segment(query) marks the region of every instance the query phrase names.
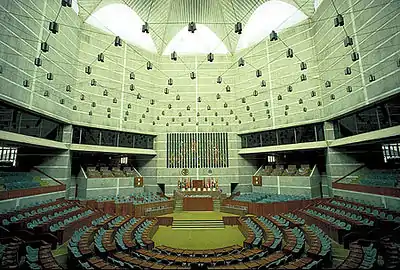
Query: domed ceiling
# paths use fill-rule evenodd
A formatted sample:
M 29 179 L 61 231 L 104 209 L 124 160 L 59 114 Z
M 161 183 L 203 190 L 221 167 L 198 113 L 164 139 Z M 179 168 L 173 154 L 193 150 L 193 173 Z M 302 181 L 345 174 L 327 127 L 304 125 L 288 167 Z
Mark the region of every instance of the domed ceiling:
M 268 1 L 262 0 L 122 0 L 118 1 L 112 0 L 78 0 L 79 10 L 79 15 L 84 22 L 93 14 L 105 7 L 111 4 L 123 4 L 128 6 L 139 16 L 141 20 L 149 24 L 149 34 L 154 43 L 157 53 L 162 54 L 176 35 L 192 21 L 206 26 L 223 42 L 229 52 L 233 53 L 238 49 L 247 47 L 253 45 L 238 41 L 244 35 L 237 35 L 234 30 L 237 22 L 243 23 L 243 32 L 246 33 L 246 24 L 250 23 L 252 15 L 255 15 L 255 11 L 266 3 L 273 4 L 278 1 L 281 6 L 277 6 L 281 11 L 285 5 L 293 8 L 294 12 L 303 17 L 297 17 L 301 20 L 311 16 L 315 10 L 315 0 L 284 0 L 280 1 L 272 0 Z M 278 12 L 271 12 L 269 13 L 264 13 L 265 17 L 271 16 L 270 20 L 277 20 L 273 17 L 279 16 Z M 251 26 L 258 32 L 257 27 L 262 29 L 262 25 L 253 20 L 256 26 Z M 292 18 L 297 15 L 289 12 L 288 17 Z M 281 24 L 286 23 L 291 20 L 281 19 Z M 264 18 L 264 20 L 269 20 L 269 18 Z

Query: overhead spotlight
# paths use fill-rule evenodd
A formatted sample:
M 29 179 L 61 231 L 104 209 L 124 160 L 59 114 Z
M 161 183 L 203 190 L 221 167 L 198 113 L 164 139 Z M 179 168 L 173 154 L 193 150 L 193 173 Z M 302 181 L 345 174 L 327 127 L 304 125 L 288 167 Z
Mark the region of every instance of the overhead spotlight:
M 238 67 L 243 67 L 245 64 L 245 62 L 243 58 L 241 57 L 238 61 Z
M 269 105 L 268 101 L 265 101 L 264 106 L 266 107 L 270 106 Z
M 278 40 L 278 36 L 276 32 L 273 30 L 272 31 L 270 34 L 270 41 L 277 41 Z
M 151 104 L 149 105 L 154 105 L 155 104 L 155 100 L 153 99 L 151 99 L 149 103 Z
M 332 93 L 330 97 L 332 101 L 333 100 L 335 99 L 335 95 L 333 94 Z
M 191 108 L 189 104 L 187 107 L 188 112 L 189 111 L 190 111 Z
M 85 99 L 85 98 L 84 94 L 81 94 L 80 99 L 80 100 L 84 101 Z
M 134 80 L 135 78 L 135 74 L 136 73 L 132 72 L 130 74 L 130 80 Z
M 45 97 L 49 97 L 49 91 L 45 90 L 47 91 L 44 91 L 44 95 Z
M 103 96 L 108 96 L 108 91 L 105 89 L 103 92 Z
M 94 79 L 92 79 L 91 82 L 91 86 L 96 86 L 97 85 L 97 81 Z
M 247 111 L 250 111 L 250 106 L 247 105 L 246 108 Z
M 49 50 L 49 44 L 46 42 L 42 42 L 41 45 L 41 51 L 44 52 L 48 52 Z
M 344 45 L 345 47 L 352 46 L 353 44 L 353 39 L 351 37 L 347 36 L 346 37 L 344 40 Z
M 46 78 L 47 76 L 47 80 L 51 81 L 52 79 L 53 81 L 54 77 L 53 73 L 47 73 Z
M 344 26 L 344 19 L 342 15 L 340 14 L 338 14 L 334 20 L 334 26 L 336 27 L 340 26 Z
M 171 109 L 172 107 L 172 105 L 170 104 L 168 104 L 168 109 Z
M 96 107 L 96 102 L 92 102 L 92 107 Z
M 195 32 L 197 28 L 196 29 L 196 24 L 194 22 L 190 22 L 188 26 L 188 31 L 192 33 L 194 33 Z
M 114 102 L 115 104 L 118 102 L 117 98 L 114 98 L 113 100 L 113 104 Z
M 164 89 L 164 94 L 169 94 L 169 89 L 167 88 Z
M 182 117 L 182 113 L 180 111 L 178 115 L 180 117 Z
M 230 92 L 231 90 L 231 88 L 228 84 L 226 87 L 226 92 Z
M 258 92 L 259 91 L 255 90 L 254 89 L 253 96 L 258 96 Z
M 287 89 L 288 92 L 292 92 L 293 91 L 293 87 L 292 86 L 288 86 Z
M 200 115 L 200 112 L 197 112 L 197 117 L 201 116 Z
M 264 80 L 262 80 L 260 86 L 262 87 L 266 87 L 266 81 Z
M 242 103 L 246 103 L 246 98 L 242 97 L 244 98 L 241 99 Z
M 147 22 L 145 22 L 142 26 L 142 33 L 147 33 L 148 35 L 149 31 L 149 27 Z
M 91 74 L 92 70 L 91 66 L 87 66 L 86 68 L 85 66 L 85 73 L 89 75 Z
M 293 55 L 293 49 L 289 48 L 288 47 L 287 54 L 287 58 L 293 58 L 294 53 Z
M 307 108 L 305 107 L 303 107 L 303 112 L 307 112 Z
M 280 95 L 278 95 L 278 100 L 282 100 L 282 96 Z
M 27 88 L 28 88 L 30 84 L 29 81 L 30 80 L 24 80 L 23 82 L 23 86 Z
M 169 86 L 173 85 L 173 80 L 174 79 L 170 78 L 168 80 L 168 85 L 171 85 Z
M 117 47 L 123 46 L 122 45 L 122 39 L 118 36 L 115 37 L 114 45 Z
M 375 75 L 371 75 L 373 74 L 369 75 L 369 82 L 374 82 L 376 79 Z
M 241 22 L 237 22 L 235 25 L 235 33 L 240 34 L 242 34 L 242 30 L 243 30 L 242 24 Z
M 129 108 L 127 109 L 131 109 L 132 107 L 131 103 L 128 103 L 127 107 Z
M 190 77 L 192 80 L 196 78 L 196 76 L 195 72 L 191 72 L 190 75 Z
M 225 101 L 224 106 L 225 109 L 226 107 L 227 109 L 228 105 Z
M 257 78 L 262 76 L 262 71 L 258 69 L 256 71 L 256 76 Z
M 77 110 L 77 106 L 75 104 L 73 107 L 73 110 L 77 111 L 75 110 Z
M 218 116 L 218 112 L 215 112 L 215 116 Z
M 221 95 L 218 93 L 217 92 L 216 98 L 217 100 L 221 98 Z
M 346 67 L 345 71 L 344 72 L 345 75 L 351 75 L 352 71 L 351 72 L 351 67 Z
M 153 66 L 151 62 L 149 60 L 147 63 L 147 70 L 152 70 Z
M 197 102 L 201 102 L 202 101 L 201 97 L 198 97 L 197 100 Z
M 311 91 L 311 97 L 315 97 L 316 96 L 316 92 L 315 91 Z
M 211 110 L 211 106 L 209 104 L 207 107 L 207 110 Z
M 137 94 L 137 99 L 141 99 L 142 97 L 140 93 Z
M 178 100 L 180 100 L 180 95 L 178 93 L 176 96 L 176 100 L 180 101 Z
M 322 106 L 322 102 L 320 101 L 318 101 L 317 104 L 317 106 Z
M 359 56 L 360 57 L 358 52 L 354 52 L 351 54 L 351 58 L 354 63 L 356 61 L 359 60 Z
M 99 53 L 101 54 L 98 54 L 98 61 L 100 62 L 104 62 L 104 60 L 105 58 L 103 53 Z
M 331 81 L 326 81 L 325 83 L 325 87 L 328 88 L 330 88 L 332 86 Z
M 172 59 L 170 60 L 177 61 L 177 54 L 174 50 L 171 54 L 170 58 Z
M 400 57 L 397 61 L 397 67 L 400 67 Z
M 222 77 L 220 76 L 218 76 L 217 81 L 217 83 L 221 84 L 222 82 Z M 400 60 L 399 61 L 400 63 Z
M 60 99 L 60 104 L 63 104 L 61 105 L 65 104 L 65 99 Z
M 71 7 L 72 5 L 72 0 L 62 0 L 61 3 L 62 6 L 65 7 Z
M 209 62 L 213 62 L 214 60 L 214 54 L 210 53 L 207 55 L 207 59 Z
M 53 21 L 54 22 L 50 22 L 49 25 L 49 30 L 54 34 L 58 33 L 59 31 L 59 25 L 58 23 Z
M 230 114 L 233 115 L 234 114 L 233 110 L 230 110 Z
M 347 92 L 351 93 L 352 91 L 352 87 L 351 86 L 347 86 L 346 90 L 347 88 Z
M 68 85 L 66 87 L 66 92 L 71 92 L 71 87 L 72 86 Z
M 135 85 L 134 84 L 130 84 L 130 91 L 134 91 L 135 89 Z
M 38 67 L 42 66 L 42 62 L 41 58 L 35 58 L 34 64 L 36 64 L 34 65 Z
M 303 99 L 299 99 L 299 104 L 303 104 Z
M 305 74 L 301 74 L 300 78 L 301 80 L 302 81 L 306 81 L 307 80 L 307 76 Z
M 305 62 L 301 62 L 300 67 L 301 70 L 306 70 L 307 68 L 307 64 Z

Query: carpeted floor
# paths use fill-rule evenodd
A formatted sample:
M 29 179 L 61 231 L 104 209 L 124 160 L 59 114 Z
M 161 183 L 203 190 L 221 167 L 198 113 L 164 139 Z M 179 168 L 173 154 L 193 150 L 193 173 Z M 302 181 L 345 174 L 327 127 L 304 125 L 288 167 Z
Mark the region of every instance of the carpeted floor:
M 219 248 L 236 244 L 242 244 L 245 238 L 240 231 L 237 226 L 226 226 L 225 229 L 192 230 L 181 230 L 173 229 L 170 227 L 160 226 L 158 230 L 152 239 L 155 243 L 156 246 L 160 245 L 164 245 L 169 246 L 174 248 L 193 249 L 208 249 Z
M 155 245 L 164 245 L 176 248 L 195 249 L 206 249 L 219 248 L 236 244 L 242 245 L 245 238 L 240 231 L 237 226 L 227 226 L 223 229 L 192 230 L 185 230 L 173 229 L 170 227 L 160 226 L 158 230 L 152 239 L 155 243 Z M 175 219 L 186 220 L 222 220 L 222 216 L 236 216 L 232 214 L 209 211 L 195 211 L 191 212 L 180 212 L 164 215 L 165 216 L 171 216 Z

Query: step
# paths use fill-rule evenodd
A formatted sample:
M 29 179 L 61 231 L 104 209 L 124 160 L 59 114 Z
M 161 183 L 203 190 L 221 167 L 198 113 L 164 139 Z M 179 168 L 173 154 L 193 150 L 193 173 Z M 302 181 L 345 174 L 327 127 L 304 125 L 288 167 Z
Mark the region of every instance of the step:
M 172 229 L 221 229 L 225 228 L 224 224 L 222 220 L 175 220 L 175 218 L 172 225 Z

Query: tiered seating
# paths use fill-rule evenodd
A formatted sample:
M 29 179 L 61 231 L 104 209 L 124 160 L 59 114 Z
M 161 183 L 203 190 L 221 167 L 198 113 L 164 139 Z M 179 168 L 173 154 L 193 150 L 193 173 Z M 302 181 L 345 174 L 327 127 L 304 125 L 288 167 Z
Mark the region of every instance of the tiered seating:
M 323 220 L 328 223 L 330 223 L 334 225 L 337 229 L 343 229 L 349 231 L 351 230 L 351 226 L 352 225 L 348 224 L 342 220 L 338 219 L 336 219 L 333 217 L 317 211 L 312 209 L 308 209 L 304 211 L 313 216 Z
M 98 171 L 96 167 L 87 167 L 86 173 L 87 175 L 87 177 L 92 178 L 101 178 L 101 174 L 100 171 Z
M 349 212 L 322 204 L 320 204 L 315 207 L 321 209 L 322 209 L 324 213 L 331 212 L 334 217 L 338 216 L 341 219 L 355 226 L 358 225 L 374 226 L 374 221 L 370 220 L 367 218 L 363 218 L 363 216 L 361 215 Z
M 135 171 L 131 169 L 133 168 L 129 167 L 124 167 L 123 170 L 124 174 L 128 177 L 135 177 L 137 175 Z
M 16 237 L 12 237 L 14 238 L 2 239 L 1 239 L 4 250 L 3 250 L 1 262 L 1 268 L 6 269 L 15 268 L 13 269 L 18 268 L 19 262 L 19 250 L 20 250 L 23 243 L 23 241 Z
M 320 268 L 317 266 L 320 265 L 322 261 L 322 260 L 315 261 L 311 258 L 307 257 L 303 257 L 303 258 L 293 261 L 281 267 L 283 269 L 316 269 Z
M 285 170 L 283 165 L 277 165 L 275 169 L 272 171 L 271 175 L 274 176 L 281 176 L 283 174 Z
M 71 216 L 67 218 L 65 218 L 62 222 L 62 217 L 61 220 L 57 222 L 59 223 L 54 223 L 51 225 L 50 226 L 50 231 L 53 232 L 54 232 L 61 229 L 74 222 L 79 222 L 80 219 L 83 219 L 89 216 L 94 213 L 94 211 L 90 209 L 89 209 L 85 211 Z M 50 216 L 48 221 L 50 222 L 52 218 Z
M 281 230 L 270 220 L 262 216 L 257 218 L 258 219 L 260 223 L 257 224 L 264 224 L 264 226 L 261 226 L 264 230 L 266 234 L 265 241 L 263 244 L 263 247 L 268 249 L 270 251 L 274 251 L 280 248 L 280 247 L 282 243 L 283 235 Z
M 352 242 L 349 247 L 350 251 L 348 257 L 344 260 L 345 261 L 336 268 L 341 269 L 357 268 L 361 269 L 370 269 L 374 267 L 376 261 L 377 255 L 377 249 L 373 247 L 373 244 L 368 245 L 370 246 L 364 247 L 356 242 Z
M 133 247 L 135 244 L 134 242 L 130 241 L 130 243 L 125 242 L 124 240 L 125 238 L 129 239 L 131 239 L 132 238 L 128 235 L 126 235 L 128 237 L 125 237 L 125 234 L 128 230 L 129 231 L 138 220 L 139 219 L 133 218 L 131 218 L 131 219 L 118 229 L 115 235 L 115 239 L 118 246 L 124 251 L 128 250 L 128 249 Z
M 373 170 L 375 171 L 370 171 L 368 174 L 364 175 L 359 178 L 359 184 L 364 185 L 372 186 L 389 187 L 396 187 L 399 179 L 400 173 L 398 170 L 391 171 L 383 170 Z
M 400 223 L 400 213 L 381 208 L 373 206 L 366 205 L 358 203 L 352 202 L 347 201 L 339 199 L 334 199 L 330 201 L 330 204 L 343 209 L 350 209 L 347 211 L 357 212 L 367 217 L 372 220 L 376 219 L 380 220 L 393 221 L 397 223 Z
M 284 232 L 285 240 L 286 244 L 283 248 L 283 252 L 287 253 L 288 254 L 293 254 L 297 256 L 298 256 L 304 251 L 305 241 L 304 233 L 297 227 L 292 228 L 294 229 L 285 229 Z
M 145 247 L 147 248 L 149 244 L 151 245 L 153 244 L 149 236 L 149 231 L 151 227 L 156 225 L 157 221 L 153 219 L 147 219 L 143 221 L 135 231 L 134 234 L 134 238 L 136 242 L 139 246 L 143 248 Z
M 112 167 L 111 171 L 114 177 L 126 177 L 126 176 L 122 170 L 118 167 Z
M 289 221 L 282 217 L 278 215 L 274 215 L 276 216 L 272 216 L 272 220 L 273 219 L 277 222 L 278 222 L 280 227 L 289 227 Z
M 380 248 L 380 252 L 382 253 L 384 261 L 384 268 L 387 269 L 399 269 L 400 265 L 400 244 L 396 243 L 392 237 L 391 236 L 387 236 L 382 238 L 381 238 L 379 242 Z
M 276 202 L 290 201 L 297 200 L 301 200 L 308 199 L 304 196 L 296 195 L 276 194 L 272 194 L 260 193 L 255 192 L 253 193 L 243 193 L 237 196 L 233 197 L 233 200 L 247 202 L 269 203 Z
M 265 168 L 264 169 L 260 171 L 260 175 L 263 176 L 270 176 L 273 170 L 273 167 L 271 166 L 265 166 Z
M 281 174 L 284 176 L 294 176 L 296 175 L 298 170 L 297 171 L 296 165 L 288 165 L 288 168 L 284 170 L 285 171 Z
M 288 221 L 295 226 L 300 226 L 305 224 L 305 220 L 303 218 L 299 217 L 298 216 L 294 214 L 289 212 L 290 213 L 281 214 L 280 216 Z
M 303 232 L 304 231 L 307 242 L 310 248 L 308 249 L 307 253 L 310 257 L 317 258 L 322 258 L 330 260 L 332 248 L 331 241 L 327 235 L 318 227 L 314 224 L 311 224 L 311 226 L 305 225 L 302 228 Z
M 248 218 L 246 219 L 244 219 L 244 221 L 251 230 L 252 231 L 254 235 L 254 239 L 252 243 L 253 246 L 257 246 L 258 247 L 260 246 L 262 242 L 263 234 L 262 230 L 252 219 Z
M 309 176 L 311 172 L 310 166 L 307 164 L 302 164 L 298 170 L 298 171 L 297 175 L 302 176 Z
M 40 187 L 42 183 L 44 185 L 45 182 L 41 180 L 39 176 L 32 175 L 31 173 L 27 172 L 0 172 L 0 186 L 3 186 L 3 189 L 6 190 L 27 189 L 31 188 Z
M 108 167 L 100 167 L 100 171 L 102 178 L 113 178 L 114 176 L 111 170 L 110 171 Z

